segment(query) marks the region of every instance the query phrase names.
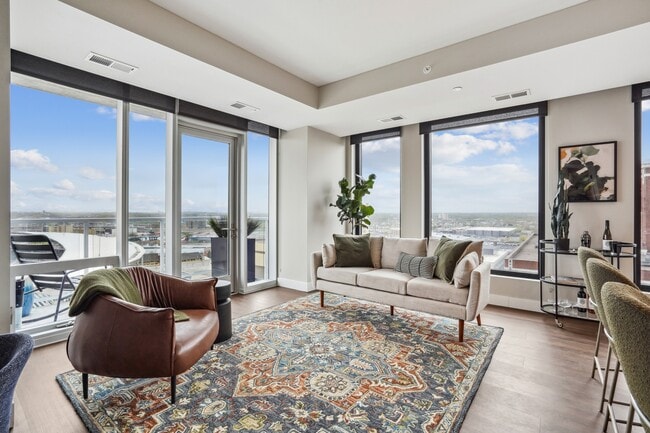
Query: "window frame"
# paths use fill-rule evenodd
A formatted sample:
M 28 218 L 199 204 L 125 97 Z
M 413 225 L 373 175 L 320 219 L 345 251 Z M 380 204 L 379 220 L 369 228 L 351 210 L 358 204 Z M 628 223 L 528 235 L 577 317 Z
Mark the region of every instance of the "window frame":
M 650 291 L 650 285 L 646 284 L 642 284 L 641 275 L 641 222 L 642 200 L 642 183 L 641 179 L 642 173 L 642 134 L 643 130 L 642 107 L 643 101 L 650 100 L 650 82 L 639 83 L 632 86 L 631 91 L 631 101 L 634 105 L 634 205 L 634 242 L 638 247 L 638 255 L 633 272 L 634 280 L 638 282 L 640 288 L 645 291 Z
M 545 162 L 545 120 L 547 113 L 547 101 L 542 102 L 486 111 L 420 123 L 420 133 L 423 139 L 423 175 L 424 179 L 423 198 L 424 225 L 423 230 L 425 238 L 429 238 L 431 233 L 431 196 L 432 192 L 431 185 L 431 143 L 430 134 L 434 132 L 464 128 L 507 121 L 538 117 L 538 206 L 537 210 L 538 218 L 538 239 L 545 239 Z M 544 261 L 538 254 L 538 268 L 537 273 L 530 273 L 491 269 L 491 275 L 522 278 L 533 280 L 538 280 L 539 276 L 544 274 Z

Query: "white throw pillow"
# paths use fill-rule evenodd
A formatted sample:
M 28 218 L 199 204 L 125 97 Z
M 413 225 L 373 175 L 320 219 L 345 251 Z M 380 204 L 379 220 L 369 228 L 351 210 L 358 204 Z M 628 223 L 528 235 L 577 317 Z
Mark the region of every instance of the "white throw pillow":
M 336 261 L 336 252 L 334 244 L 322 244 L 322 252 L 323 266 L 327 268 L 335 265 Z
M 469 286 L 471 279 L 471 274 L 474 269 L 479 265 L 479 255 L 475 252 L 471 252 L 462 258 L 457 264 L 454 271 L 453 276 L 453 281 L 456 288 L 465 288 Z

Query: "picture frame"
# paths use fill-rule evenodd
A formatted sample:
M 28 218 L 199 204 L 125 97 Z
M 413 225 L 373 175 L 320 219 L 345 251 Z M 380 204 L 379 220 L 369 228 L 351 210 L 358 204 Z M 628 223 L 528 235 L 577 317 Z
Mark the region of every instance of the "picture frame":
M 568 202 L 617 202 L 616 190 L 617 170 L 617 141 L 605 141 L 602 142 L 562 146 L 558 148 L 558 174 L 564 176 Z

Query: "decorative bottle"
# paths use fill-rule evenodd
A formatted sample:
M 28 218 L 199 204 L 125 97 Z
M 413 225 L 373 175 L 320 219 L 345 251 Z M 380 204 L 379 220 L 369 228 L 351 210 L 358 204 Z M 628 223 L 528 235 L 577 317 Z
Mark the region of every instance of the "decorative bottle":
M 584 287 L 580 287 L 578 292 L 577 295 L 577 308 L 578 312 L 582 313 L 586 313 L 587 309 L 587 295 L 584 289 Z
M 581 238 L 581 246 L 586 247 L 590 247 L 591 245 L 591 236 L 588 231 L 585 230 L 582 235 Z
M 603 239 L 602 246 L 602 250 L 605 251 L 609 252 L 611 249 L 611 243 L 612 237 L 609 225 L 609 220 L 605 220 L 605 228 L 602 239 Z

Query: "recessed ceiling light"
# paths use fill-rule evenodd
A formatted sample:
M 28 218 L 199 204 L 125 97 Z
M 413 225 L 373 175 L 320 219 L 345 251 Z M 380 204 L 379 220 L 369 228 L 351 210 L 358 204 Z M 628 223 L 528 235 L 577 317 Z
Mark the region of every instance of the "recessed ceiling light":
M 463 87 L 459 86 L 455 86 L 457 87 L 453 87 L 452 90 L 456 92 L 462 91 L 463 89 Z
M 432 68 L 432 66 L 430 65 L 425 65 L 422 70 L 424 74 L 429 74 L 431 72 Z

